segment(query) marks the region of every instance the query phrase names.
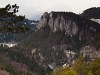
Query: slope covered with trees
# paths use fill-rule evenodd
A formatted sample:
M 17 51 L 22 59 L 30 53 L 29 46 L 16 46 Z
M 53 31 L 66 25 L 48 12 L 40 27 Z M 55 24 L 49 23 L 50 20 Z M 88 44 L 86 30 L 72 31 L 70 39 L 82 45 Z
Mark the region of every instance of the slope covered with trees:
M 52 75 L 100 75 L 100 58 L 97 58 L 92 62 L 88 64 L 87 65 L 83 57 L 80 56 L 75 62 L 72 67 L 68 68 L 66 65 L 66 67 L 62 67 L 54 69 L 54 72 L 53 70 Z
M 92 18 L 96 19 L 100 19 L 100 7 L 94 7 L 84 10 L 82 14 L 80 14 L 81 16 L 91 19 Z

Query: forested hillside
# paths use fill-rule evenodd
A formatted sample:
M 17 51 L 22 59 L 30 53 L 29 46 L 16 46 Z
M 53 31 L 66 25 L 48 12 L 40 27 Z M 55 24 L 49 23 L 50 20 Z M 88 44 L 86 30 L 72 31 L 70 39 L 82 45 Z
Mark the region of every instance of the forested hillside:
M 81 16 L 91 19 L 92 18 L 96 19 L 100 19 L 100 7 L 94 7 L 84 10 L 82 14 L 81 15 Z

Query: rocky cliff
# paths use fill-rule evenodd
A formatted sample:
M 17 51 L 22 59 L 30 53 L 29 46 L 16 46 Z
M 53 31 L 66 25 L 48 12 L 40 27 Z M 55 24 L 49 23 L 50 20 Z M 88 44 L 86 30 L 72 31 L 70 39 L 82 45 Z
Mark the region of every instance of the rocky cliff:
M 83 17 L 71 12 L 54 12 L 52 11 L 51 13 L 45 12 L 42 16 L 38 25 L 37 28 L 41 30 L 41 29 L 44 30 L 41 28 L 48 27 L 50 28 L 50 32 L 55 33 L 60 31 L 63 32 L 59 34 L 63 34 L 63 37 L 62 36 L 59 44 L 59 45 L 63 51 L 64 49 L 65 53 L 67 49 L 68 50 L 67 52 L 70 53 L 72 52 L 68 52 L 70 50 L 75 51 L 75 53 L 78 49 L 78 51 L 82 50 L 81 51 L 83 54 L 84 57 L 84 54 L 88 54 L 83 51 L 84 50 L 88 51 L 89 54 L 90 52 L 90 57 L 91 55 L 94 59 L 95 57 L 94 55 L 96 54 L 97 50 L 99 50 L 99 47 L 96 47 L 99 45 L 99 41 L 98 43 L 96 42 L 95 41 L 95 37 L 97 37 L 100 35 L 98 33 L 100 33 L 100 24 L 99 24 L 84 17 Z M 68 48 L 63 48 L 62 43 L 62 41 L 64 45 L 71 46 Z M 92 45 L 91 47 L 89 46 L 89 48 L 88 48 L 89 50 L 86 50 L 86 49 L 88 46 L 89 45 Z M 90 51 L 92 50 L 93 52 L 91 53 Z M 91 56 L 90 59 L 92 60 Z M 97 36 L 96 34 L 97 34 L 99 35 Z M 66 39 L 64 39 L 65 36 Z M 67 42 L 64 41 L 68 40 L 67 41 Z M 56 53 L 58 53 L 57 50 Z M 99 38 L 98 41 L 100 40 Z M 58 36 L 57 38 L 59 38 Z M 69 43 L 68 41 L 69 39 Z M 97 57 L 99 56 L 95 56 Z
M 41 27 L 48 26 L 50 27 L 51 31 L 55 32 L 60 30 L 61 31 L 65 31 L 65 34 L 67 34 L 71 36 L 77 35 L 79 32 L 79 35 L 81 35 L 85 33 L 93 32 L 94 33 L 100 31 L 100 29 L 99 31 L 100 26 L 98 26 L 98 24 L 89 20 L 89 19 L 84 18 L 76 14 L 69 12 L 53 12 L 53 11 L 50 13 L 45 12 L 42 16 L 38 25 L 37 28 L 40 29 Z

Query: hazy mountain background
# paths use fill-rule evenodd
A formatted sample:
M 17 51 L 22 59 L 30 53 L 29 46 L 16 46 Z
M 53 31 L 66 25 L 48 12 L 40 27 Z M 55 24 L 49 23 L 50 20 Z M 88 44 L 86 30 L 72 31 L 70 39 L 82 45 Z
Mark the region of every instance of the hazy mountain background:
M 100 7 L 100 1 L 98 0 L 94 0 L 96 1 L 92 0 L 93 1 L 90 0 L 86 1 L 88 0 L 79 0 L 75 1 L 67 0 L 58 0 L 60 1 L 56 0 L 49 0 L 51 1 L 43 0 L 27 0 L 23 1 L 17 0 L 5 0 L 3 1 L 1 0 L 0 7 L 4 7 L 8 4 L 10 3 L 11 4 L 17 4 L 21 7 L 19 8 L 20 12 L 19 10 L 18 15 L 26 15 L 26 18 L 30 19 L 34 19 L 35 20 L 34 16 L 38 15 L 38 14 L 42 13 L 41 16 L 45 11 L 49 12 L 57 10 L 59 11 L 63 10 L 64 11 L 70 11 L 78 14 L 81 13 L 82 13 L 82 11 L 88 8 L 93 7 Z

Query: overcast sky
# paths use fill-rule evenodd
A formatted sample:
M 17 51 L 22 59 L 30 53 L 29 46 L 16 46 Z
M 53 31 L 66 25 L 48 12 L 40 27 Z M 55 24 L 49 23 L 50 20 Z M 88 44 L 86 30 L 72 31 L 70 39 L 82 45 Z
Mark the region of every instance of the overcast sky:
M 34 18 L 32 19 L 36 18 L 37 15 L 41 14 L 46 11 L 48 12 L 53 11 L 70 11 L 78 14 L 79 13 L 80 13 L 84 10 L 91 7 L 100 7 L 100 0 L 0 0 L 0 7 L 4 7 L 8 4 L 16 4 L 20 7 L 19 10 L 18 14 L 22 15 L 26 15 L 27 18 Z

